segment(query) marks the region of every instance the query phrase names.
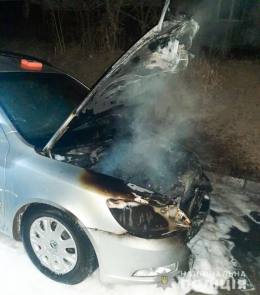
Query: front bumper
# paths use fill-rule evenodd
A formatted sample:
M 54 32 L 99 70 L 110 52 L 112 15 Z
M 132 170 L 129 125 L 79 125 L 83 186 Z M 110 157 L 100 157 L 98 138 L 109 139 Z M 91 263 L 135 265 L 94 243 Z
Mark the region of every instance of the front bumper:
M 175 263 L 177 265 L 176 270 L 168 273 L 167 275 L 173 276 L 177 276 L 180 272 L 188 270 L 188 264 L 190 251 L 184 242 L 184 238 L 182 235 L 178 235 L 163 239 L 145 239 L 127 235 L 115 235 L 104 232 L 85 229 L 95 249 L 97 255 L 100 268 L 100 280 L 105 283 L 153 283 L 161 281 L 161 275 L 149 277 L 138 277 L 132 276 L 136 271 L 149 268 L 159 267 Z
M 151 268 L 161 267 L 175 263 L 177 267 L 174 271 L 167 273 L 167 276 L 174 277 L 181 273 L 189 270 L 189 263 L 190 251 L 186 244 L 201 228 L 208 214 L 210 202 L 208 196 L 204 196 L 199 212 L 192 220 L 192 225 L 188 235 L 184 233 L 180 233 L 170 237 L 159 239 L 146 239 L 128 235 L 117 235 L 110 233 L 94 230 L 84 228 L 93 245 L 97 255 L 100 269 L 100 280 L 105 283 L 152 283 L 161 282 L 161 277 L 159 272 L 158 276 L 142 277 L 132 276 L 136 271 Z

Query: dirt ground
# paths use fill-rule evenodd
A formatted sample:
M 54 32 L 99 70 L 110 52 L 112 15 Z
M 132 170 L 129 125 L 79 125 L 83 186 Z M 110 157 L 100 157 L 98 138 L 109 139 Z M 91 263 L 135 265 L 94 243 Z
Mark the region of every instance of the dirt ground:
M 195 151 L 203 159 L 203 165 L 209 170 L 255 181 L 260 182 L 260 96 L 260 61 L 256 59 L 248 60 L 236 60 L 195 58 L 186 70 L 175 82 L 170 78 L 164 82 L 167 87 L 162 87 L 161 95 L 157 99 L 157 104 L 156 108 L 159 120 L 164 120 L 164 124 L 172 125 L 174 136 Z M 44 44 L 33 44 L 29 47 L 28 44 L 0 41 L 0 49 L 28 54 L 42 58 L 73 75 L 88 86 L 92 86 L 95 82 L 123 52 L 105 53 L 83 53 L 81 49 L 76 47 L 67 48 L 67 53 L 62 56 L 56 52 L 56 48 L 49 47 Z

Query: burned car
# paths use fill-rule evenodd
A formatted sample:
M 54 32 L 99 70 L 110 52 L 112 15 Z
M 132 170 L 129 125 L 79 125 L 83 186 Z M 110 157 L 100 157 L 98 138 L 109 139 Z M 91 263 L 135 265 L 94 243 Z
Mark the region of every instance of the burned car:
M 152 85 L 158 80 L 182 70 L 187 66 L 190 55 L 187 50 L 199 26 L 192 19 L 186 18 L 181 21 L 165 20 L 165 15 L 169 4 L 167 0 L 158 25 L 150 31 L 117 61 L 91 90 L 67 74 L 38 59 L 5 52 L 0 53 L 0 145 L 1 153 L 0 228 L 2 232 L 22 242 L 31 260 L 40 271 L 54 280 L 69 284 L 79 283 L 93 272 L 99 265 L 101 281 L 110 283 L 157 282 L 162 272 L 174 276 L 188 269 L 189 250 L 186 244 L 202 226 L 208 212 L 210 184 L 202 170 L 198 157 L 186 148 L 153 132 L 150 108 L 144 98 L 153 96 Z M 145 135 L 138 132 L 145 129 Z

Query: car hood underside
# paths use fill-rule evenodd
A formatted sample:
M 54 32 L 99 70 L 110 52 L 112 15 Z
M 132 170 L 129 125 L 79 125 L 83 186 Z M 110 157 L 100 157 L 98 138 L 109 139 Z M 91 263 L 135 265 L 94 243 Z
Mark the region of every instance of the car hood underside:
M 188 51 L 192 44 L 192 40 L 197 32 L 199 28 L 198 24 L 189 17 L 184 17 L 182 21 L 170 20 L 165 20 L 170 1 L 166 1 L 159 23 L 145 35 L 124 54 L 104 75 L 94 86 L 81 104 L 76 108 L 62 125 L 43 149 L 43 152 L 48 153 L 62 136 L 67 132 L 89 122 L 92 118 L 112 109 L 123 106 L 126 107 L 146 103 L 146 101 L 157 88 L 163 85 L 157 81 L 163 81 L 169 74 L 176 74 L 186 68 L 191 55 Z

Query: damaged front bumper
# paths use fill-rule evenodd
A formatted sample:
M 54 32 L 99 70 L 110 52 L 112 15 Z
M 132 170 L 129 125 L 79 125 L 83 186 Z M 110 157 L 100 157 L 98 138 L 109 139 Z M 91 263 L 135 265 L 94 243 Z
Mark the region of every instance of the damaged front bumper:
M 170 277 L 177 277 L 180 273 L 189 271 L 189 262 L 191 252 L 186 243 L 200 230 L 208 214 L 210 203 L 209 197 L 204 195 L 197 215 L 192 218 L 188 231 L 177 231 L 170 236 L 153 239 L 153 238 L 148 239 L 134 236 L 129 234 L 118 235 L 94 230 L 85 229 L 96 251 L 100 268 L 100 280 L 105 283 L 122 283 L 126 284 L 137 283 L 154 283 L 161 282 L 162 273 Z

